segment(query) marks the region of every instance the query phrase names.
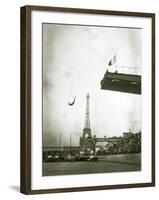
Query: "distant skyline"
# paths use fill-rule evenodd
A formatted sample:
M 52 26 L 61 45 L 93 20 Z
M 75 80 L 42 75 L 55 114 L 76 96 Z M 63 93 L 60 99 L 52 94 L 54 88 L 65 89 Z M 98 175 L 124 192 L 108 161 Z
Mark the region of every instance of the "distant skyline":
M 117 65 L 121 66 L 138 67 L 142 67 L 142 29 L 136 29 L 119 28 L 97 27 L 79 26 L 65 25 L 43 24 L 43 146 L 59 146 L 60 133 L 62 137 L 61 145 L 69 145 L 71 135 L 72 141 L 72 145 L 79 145 L 79 137 L 82 136 L 84 126 L 86 103 L 86 96 L 88 92 L 90 95 L 90 123 L 92 134 L 101 137 L 121 136 L 125 132 L 129 131 L 129 129 L 136 131 L 141 130 L 142 100 L 142 96 L 100 89 L 100 81 L 102 80 L 111 58 L 116 54 L 117 60 Z M 72 101 L 75 95 L 77 100 L 73 106 L 68 106 L 68 101 Z

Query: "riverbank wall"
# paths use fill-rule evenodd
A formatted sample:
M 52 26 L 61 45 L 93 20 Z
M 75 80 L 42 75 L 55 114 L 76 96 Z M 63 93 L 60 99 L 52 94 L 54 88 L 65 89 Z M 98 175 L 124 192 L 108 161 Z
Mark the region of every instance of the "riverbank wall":
M 141 153 L 136 153 L 132 154 L 126 154 L 110 155 L 100 156 L 99 155 L 98 160 L 102 160 L 110 162 L 124 163 L 137 165 L 141 165 Z

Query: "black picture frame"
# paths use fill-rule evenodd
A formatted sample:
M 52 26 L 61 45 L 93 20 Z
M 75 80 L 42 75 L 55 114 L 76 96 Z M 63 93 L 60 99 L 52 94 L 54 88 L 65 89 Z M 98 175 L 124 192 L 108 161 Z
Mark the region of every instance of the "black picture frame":
M 119 189 L 122 188 L 127 188 L 148 187 L 155 186 L 155 14 L 153 13 L 126 12 L 121 11 L 101 10 L 84 9 L 72 8 L 52 7 L 42 6 L 25 6 L 21 8 L 21 91 L 20 89 L 21 95 L 21 157 L 20 168 L 21 172 L 20 191 L 25 194 L 36 194 L 51 193 L 70 192 L 94 190 Z M 31 61 L 31 44 L 32 40 L 31 35 L 31 27 L 32 11 L 62 12 L 65 13 L 69 12 L 74 13 L 79 13 L 84 14 L 82 13 L 101 15 L 129 16 L 134 17 L 144 17 L 152 19 L 152 31 L 151 29 L 152 37 L 152 47 L 151 45 L 152 51 L 152 81 L 151 85 L 152 91 L 152 131 L 151 135 L 152 139 L 152 153 L 151 174 L 152 178 L 151 182 L 147 183 L 124 184 L 110 185 L 91 186 L 87 187 L 63 188 L 44 189 L 36 190 L 32 190 L 31 175 L 32 171 L 31 170 L 31 125 L 32 127 L 31 120 L 32 119 L 31 112 L 32 107 L 31 103 L 31 99 L 32 95 L 31 90 L 32 83 L 31 76 L 32 76 L 31 69 L 32 68 Z

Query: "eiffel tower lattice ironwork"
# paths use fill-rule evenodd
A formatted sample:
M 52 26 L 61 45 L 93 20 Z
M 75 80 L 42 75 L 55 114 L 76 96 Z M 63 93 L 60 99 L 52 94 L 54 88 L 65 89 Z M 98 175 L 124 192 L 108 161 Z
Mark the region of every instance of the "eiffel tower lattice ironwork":
M 89 104 L 90 96 L 91 95 L 87 94 L 86 99 L 86 107 L 85 122 L 83 132 L 82 138 L 92 138 L 91 130 L 90 125 L 90 117 Z

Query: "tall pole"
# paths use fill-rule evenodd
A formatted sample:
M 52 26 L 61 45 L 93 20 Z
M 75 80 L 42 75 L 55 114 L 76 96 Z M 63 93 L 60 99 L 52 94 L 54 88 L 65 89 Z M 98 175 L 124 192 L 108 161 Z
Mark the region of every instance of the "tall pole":
M 61 133 L 60 133 L 59 146 L 60 148 L 61 146 Z
M 72 138 L 72 135 L 70 135 L 70 153 L 71 151 L 71 147 L 72 143 L 71 145 L 72 140 L 71 142 Z

